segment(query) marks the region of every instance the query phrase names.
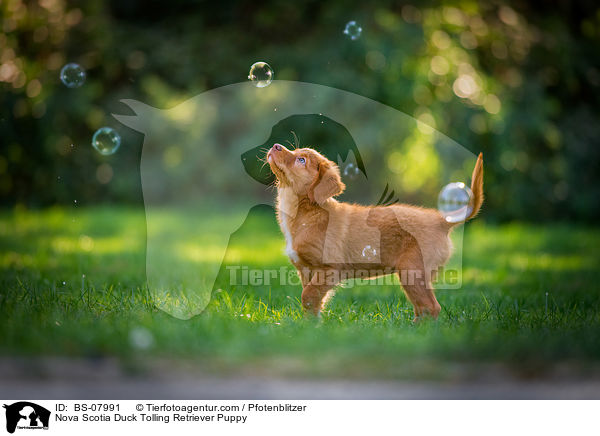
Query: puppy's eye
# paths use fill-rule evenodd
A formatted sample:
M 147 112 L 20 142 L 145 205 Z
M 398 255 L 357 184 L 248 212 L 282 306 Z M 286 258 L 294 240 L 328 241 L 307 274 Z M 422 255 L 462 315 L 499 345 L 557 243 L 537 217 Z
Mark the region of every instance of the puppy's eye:
M 305 165 L 306 161 L 304 157 L 298 157 L 297 160 L 300 164 Z

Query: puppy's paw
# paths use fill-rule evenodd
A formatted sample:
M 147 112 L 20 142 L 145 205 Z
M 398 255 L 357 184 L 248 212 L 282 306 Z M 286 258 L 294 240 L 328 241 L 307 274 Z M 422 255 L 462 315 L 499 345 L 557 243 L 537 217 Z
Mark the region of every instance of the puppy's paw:
M 436 313 L 431 313 L 428 311 L 424 311 L 419 314 L 415 314 L 415 315 L 412 321 L 415 325 L 416 324 L 429 321 L 437 321 L 439 311 Z
M 303 317 L 305 321 L 310 323 L 314 323 L 316 327 L 320 327 L 324 322 L 322 311 L 320 311 L 320 310 L 315 313 L 314 311 L 305 309 Z

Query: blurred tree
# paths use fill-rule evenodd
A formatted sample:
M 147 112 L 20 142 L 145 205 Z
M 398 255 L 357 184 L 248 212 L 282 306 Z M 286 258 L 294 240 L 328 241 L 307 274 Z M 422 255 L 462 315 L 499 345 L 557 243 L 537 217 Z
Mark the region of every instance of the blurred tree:
M 115 124 L 109 113 L 124 111 L 118 100 L 124 97 L 138 99 L 160 107 L 169 107 L 204 90 L 245 80 L 248 67 L 257 60 L 266 60 L 274 67 L 276 79 L 299 80 L 333 86 L 372 98 L 403 111 L 441 131 L 474 152 L 485 152 L 487 198 L 484 216 L 494 220 L 528 219 L 533 220 L 566 219 L 594 222 L 600 215 L 600 147 L 599 99 L 600 93 L 600 9 L 595 2 L 584 0 L 532 6 L 516 0 L 489 2 L 471 0 L 416 3 L 385 1 L 376 5 L 338 1 L 261 2 L 239 1 L 209 2 L 174 0 L 169 2 L 132 0 L 66 2 L 62 0 L 6 0 L 0 3 L 2 32 L 0 36 L 0 201 L 6 205 L 21 203 L 33 206 L 101 201 L 142 202 L 138 168 L 142 137 Z M 120 128 L 124 145 L 115 156 L 101 157 L 88 145 L 93 132 L 104 124 Z M 87 84 L 76 90 L 61 86 L 57 73 L 66 62 L 79 62 L 88 72 Z M 355 19 L 364 31 L 356 42 L 342 35 L 344 24 Z M 390 143 L 390 156 L 399 149 Z

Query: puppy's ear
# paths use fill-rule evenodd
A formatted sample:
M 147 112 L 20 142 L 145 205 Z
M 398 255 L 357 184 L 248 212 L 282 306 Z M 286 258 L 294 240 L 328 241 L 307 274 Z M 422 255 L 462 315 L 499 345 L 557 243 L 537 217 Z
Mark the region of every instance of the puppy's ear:
M 327 199 L 340 194 L 344 191 L 345 187 L 341 179 L 338 167 L 327 163 L 319 163 L 319 173 L 315 180 L 310 187 L 308 191 L 308 196 L 311 201 L 322 205 Z

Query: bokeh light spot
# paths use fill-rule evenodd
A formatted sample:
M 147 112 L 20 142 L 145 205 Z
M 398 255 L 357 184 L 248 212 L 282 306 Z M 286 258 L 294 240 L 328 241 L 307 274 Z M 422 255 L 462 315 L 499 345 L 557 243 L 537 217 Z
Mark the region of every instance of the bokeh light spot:
M 497 96 L 493 94 L 488 94 L 485 98 L 484 105 L 483 103 L 484 108 L 488 113 L 492 114 L 496 114 L 500 112 L 501 107 L 501 103 Z
M 473 96 L 479 91 L 479 87 L 472 76 L 467 74 L 461 74 L 455 81 L 453 85 L 453 90 L 455 94 L 459 97 L 464 98 L 468 98 Z
M 139 350 L 146 350 L 150 348 L 154 345 L 154 337 L 150 331 L 142 327 L 135 327 L 130 330 L 129 335 L 129 341 L 132 348 Z
M 451 40 L 447 33 L 441 30 L 437 30 L 433 32 L 431 39 L 434 46 L 441 50 L 443 50 L 449 48 L 451 44 Z
M 442 56 L 436 55 L 431 59 L 430 63 L 430 67 L 432 72 L 438 75 L 444 75 L 448 73 L 450 68 L 449 62 Z
M 94 240 L 90 237 L 87 235 L 81 235 L 79 239 L 79 245 L 82 250 L 88 252 L 92 251 L 92 250 L 94 246 Z
M 373 70 L 380 70 L 384 68 L 386 64 L 386 58 L 381 52 L 373 50 L 375 51 L 369 51 L 366 55 L 366 63 L 369 68 Z
M 103 163 L 97 167 L 96 173 L 96 177 L 98 181 L 102 184 L 106 184 L 110 182 L 112 179 L 114 174 L 113 171 L 112 167 L 107 163 Z
M 183 154 L 181 148 L 177 146 L 169 146 L 165 151 L 163 155 L 163 160 L 166 167 L 171 169 L 176 167 L 180 165 L 183 159 Z

